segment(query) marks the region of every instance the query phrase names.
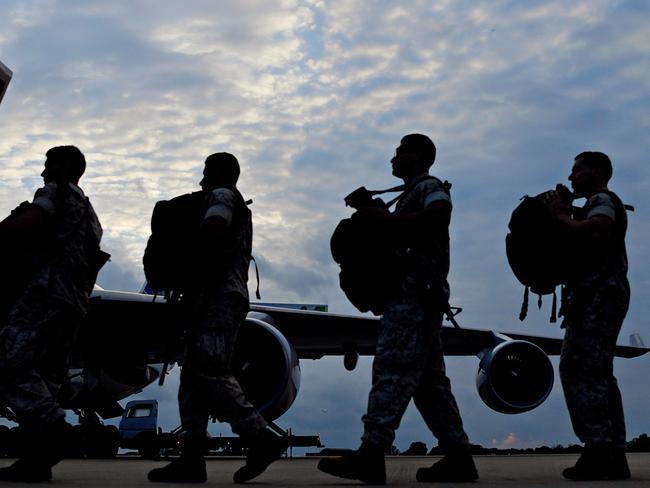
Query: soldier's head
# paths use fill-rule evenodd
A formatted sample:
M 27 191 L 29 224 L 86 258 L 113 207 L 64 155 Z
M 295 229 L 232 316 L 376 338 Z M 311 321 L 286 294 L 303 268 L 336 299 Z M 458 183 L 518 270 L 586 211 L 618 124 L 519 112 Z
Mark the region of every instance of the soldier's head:
M 240 167 L 238 161 L 234 155 L 225 152 L 221 152 L 210 155 L 206 159 L 203 174 L 203 178 L 200 183 L 201 186 L 204 191 L 209 191 L 224 185 L 236 185 L 240 174 Z
M 568 178 L 575 193 L 576 197 L 587 197 L 601 189 L 606 187 L 613 173 L 612 164 L 608 156 L 601 152 L 593 152 L 589 151 L 580 153 L 575 157 L 571 172 Z
M 77 147 L 70 145 L 53 147 L 46 152 L 46 160 L 44 164 L 45 167 L 41 175 L 46 184 L 53 181 L 61 183 L 73 182 L 76 185 L 86 169 L 86 161 L 84 155 Z
M 391 159 L 392 169 L 392 174 L 397 177 L 404 179 L 410 179 L 422 173 L 426 173 L 434 162 L 436 157 L 436 148 L 432 140 L 426 135 L 414 133 L 406 135 L 401 139 L 400 144 L 396 149 L 395 156 Z

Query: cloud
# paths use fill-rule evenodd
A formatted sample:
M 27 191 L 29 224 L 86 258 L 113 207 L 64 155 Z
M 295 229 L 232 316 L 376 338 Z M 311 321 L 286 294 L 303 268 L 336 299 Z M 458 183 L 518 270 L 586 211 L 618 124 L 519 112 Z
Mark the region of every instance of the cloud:
M 492 439 L 492 446 L 501 449 L 506 449 L 511 448 L 517 445 L 518 439 L 516 434 L 510 431 L 505 438 L 499 441 L 496 439 Z
M 131 269 L 127 266 L 125 267 L 118 263 L 129 263 L 128 250 L 121 240 L 114 240 L 109 237 L 103 239 L 102 247 L 110 250 L 111 260 L 104 265 L 99 274 L 96 283 L 104 289 L 130 291 L 139 291 L 144 282 L 139 269 Z

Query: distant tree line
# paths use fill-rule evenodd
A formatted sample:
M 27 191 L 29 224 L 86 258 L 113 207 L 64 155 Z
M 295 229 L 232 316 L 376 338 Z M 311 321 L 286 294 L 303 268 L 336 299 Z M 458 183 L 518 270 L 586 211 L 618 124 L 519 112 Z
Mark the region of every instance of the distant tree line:
M 552 447 L 544 446 L 520 449 L 514 448 L 501 449 L 492 447 L 487 448 L 480 445 L 472 444 L 471 449 L 472 454 L 478 455 L 501 454 L 549 454 L 580 453 L 583 449 L 581 445 L 574 444 L 566 446 L 558 445 Z M 444 451 L 437 446 L 428 451 L 425 443 L 420 441 L 412 442 L 407 450 L 401 453 L 394 445 L 390 452 L 395 455 L 399 454 L 404 456 L 443 455 Z M 627 452 L 650 452 L 650 437 L 645 432 L 627 443 Z

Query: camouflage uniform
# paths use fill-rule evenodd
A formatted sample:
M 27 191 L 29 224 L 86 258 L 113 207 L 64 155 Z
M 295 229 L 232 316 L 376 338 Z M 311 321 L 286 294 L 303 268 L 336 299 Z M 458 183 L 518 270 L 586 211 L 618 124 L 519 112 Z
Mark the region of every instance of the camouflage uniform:
M 614 200 L 606 193 L 597 193 L 589 198 L 579 215 L 573 215 L 578 219 L 587 219 L 597 215 L 607 216 L 614 221 L 615 229 L 611 240 L 596 253 L 592 252 L 594 244 L 583 247 L 578 252 L 589 254 L 579 273 L 567 287 L 570 299 L 563 324 L 566 328 L 560 362 L 560 374 L 567 404 L 575 433 L 582 442 L 589 444 L 611 444 L 615 447 L 625 448 L 625 424 L 621 396 L 613 370 L 613 364 L 616 341 L 629 305 L 630 289 L 627 279 L 627 259 L 624 240 L 627 223 L 625 209 L 617 209 Z
M 55 238 L 46 261 L 35 274 L 26 289 L 12 306 L 4 326 L 0 331 L 0 398 L 12 409 L 21 425 L 32 426 L 60 422 L 66 416 L 55 398 L 67 375 L 68 356 L 79 326 L 88 309 L 88 297 L 97 276 L 89 260 L 91 251 L 99 248 L 102 230 L 94 210 L 80 188 L 73 184 L 59 191 L 56 183 L 50 182 L 36 192 L 33 203 L 43 209 L 54 221 Z
M 206 217 L 219 216 L 226 220 L 231 239 L 225 269 L 202 289 L 194 306 L 195 325 L 188 333 L 187 347 L 181 374 L 181 383 L 179 391 L 179 406 L 182 424 L 191 442 L 200 444 L 206 435 L 209 415 L 215 415 L 219 420 L 229 422 L 234 432 L 241 435 L 253 434 L 266 427 L 266 422 L 251 404 L 247 401 L 239 384 L 230 371 L 230 363 L 239 327 L 245 318 L 249 308 L 249 300 L 247 284 L 252 242 L 252 227 L 251 214 L 236 190 L 228 188 L 217 188 L 210 194 Z
M 441 337 L 442 315 L 449 296 L 449 287 L 446 279 L 449 268 L 449 242 L 448 231 L 432 235 L 426 231 L 413 242 L 406 243 L 411 264 L 399 287 L 385 303 L 373 366 L 372 381 L 367 413 L 363 416 L 364 428 L 363 440 L 372 445 L 387 448 L 392 445 L 396 431 L 411 398 L 428 426 L 439 441 L 440 446 L 448 450 L 467 447 L 469 443 L 445 370 Z M 397 204 L 396 213 L 416 212 L 439 200 L 451 202 L 449 194 L 440 181 L 423 175 L 418 177 Z

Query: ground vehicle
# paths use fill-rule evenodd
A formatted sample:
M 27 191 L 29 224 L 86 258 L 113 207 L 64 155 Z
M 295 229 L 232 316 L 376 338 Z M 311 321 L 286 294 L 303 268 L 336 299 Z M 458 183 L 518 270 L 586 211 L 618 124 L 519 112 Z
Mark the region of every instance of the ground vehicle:
M 162 430 L 158 428 L 157 424 L 158 416 L 158 402 L 155 400 L 135 400 L 127 403 L 119 425 L 120 443 L 120 447 L 126 449 L 136 449 L 142 457 L 155 457 L 160 451 L 159 443 Z
M 182 440 L 183 430 L 179 427 L 169 432 L 163 432 L 158 425 L 158 402 L 154 400 L 136 400 L 127 403 L 119 425 L 120 441 L 120 448 L 137 450 L 142 457 L 151 458 L 161 455 L 177 454 Z M 240 437 L 221 436 L 208 438 L 208 454 L 217 455 L 242 455 L 246 446 Z M 272 428 L 282 435 L 287 437 L 289 450 L 293 447 L 323 447 L 318 436 L 294 436 L 291 431 L 284 431 L 272 423 Z

